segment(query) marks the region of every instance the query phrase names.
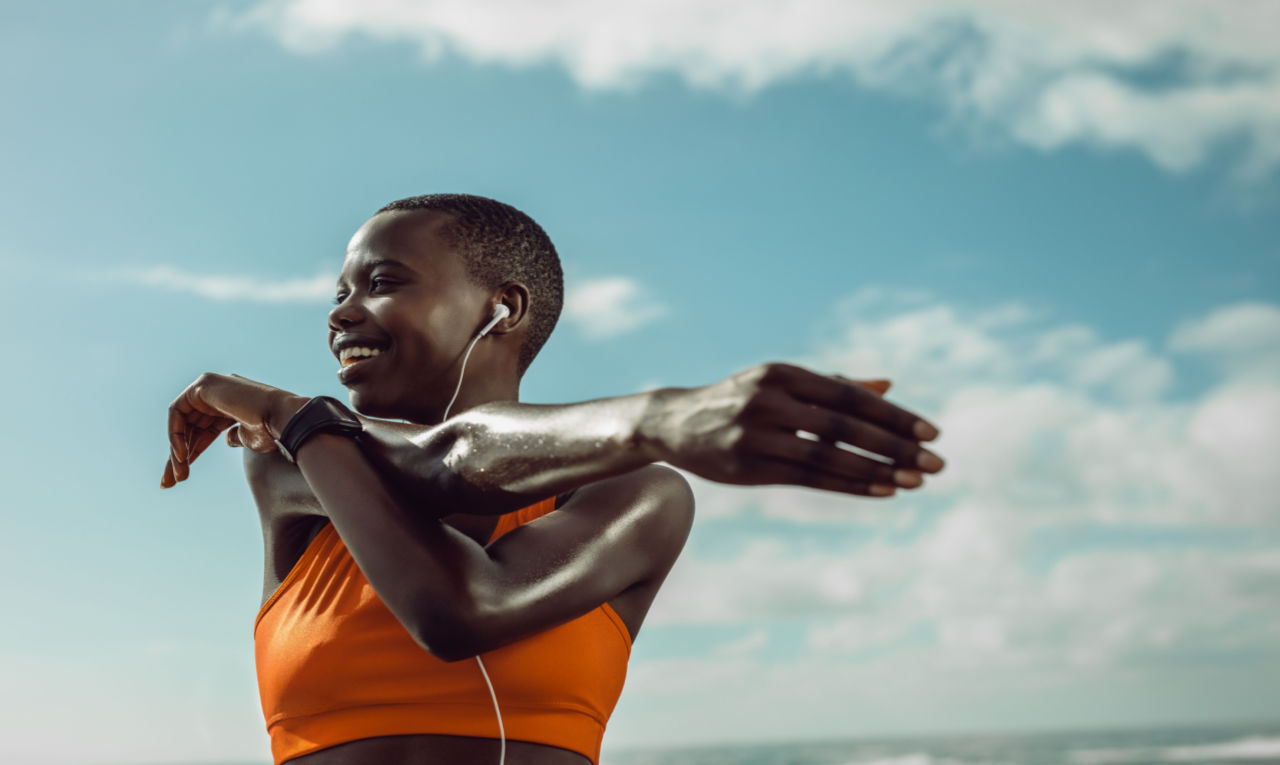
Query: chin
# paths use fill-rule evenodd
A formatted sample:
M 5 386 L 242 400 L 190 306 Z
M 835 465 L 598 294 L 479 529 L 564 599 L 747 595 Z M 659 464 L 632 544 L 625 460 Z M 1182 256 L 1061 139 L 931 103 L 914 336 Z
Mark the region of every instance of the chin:
M 395 415 L 388 414 L 389 407 L 384 396 L 380 396 L 374 391 L 367 390 L 365 386 L 356 386 L 347 388 L 351 408 L 362 415 L 379 418 L 390 418 Z
M 384 392 L 369 390 L 363 384 L 348 388 L 350 407 L 360 414 L 369 417 L 383 419 L 412 420 L 412 414 L 396 397 L 388 395 Z

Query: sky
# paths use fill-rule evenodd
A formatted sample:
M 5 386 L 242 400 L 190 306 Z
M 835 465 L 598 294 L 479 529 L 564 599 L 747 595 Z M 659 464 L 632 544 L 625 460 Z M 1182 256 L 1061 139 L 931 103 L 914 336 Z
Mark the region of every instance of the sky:
M 495 197 L 530 213 L 554 239 L 566 273 L 566 303 L 558 327 L 523 380 L 521 401 L 557 403 L 712 383 L 766 360 L 894 383 L 889 399 L 939 424 L 946 471 L 886 502 L 788 486 L 721 486 L 687 473 L 697 504 L 695 529 L 636 640 L 625 687 L 605 736 L 604 753 L 648 745 L 1270 720 L 1280 716 L 1280 308 L 1280 3 L 766 2 L 363 2 L 139 2 L 0 5 L 0 249 L 8 311 L 0 452 L 8 493 L 0 521 L 0 760 L 29 763 L 267 762 L 268 747 L 253 667 L 252 623 L 261 597 L 262 541 L 237 451 L 216 444 L 176 489 L 161 491 L 167 404 L 202 372 L 236 373 L 301 394 L 345 396 L 325 345 L 326 314 L 348 237 L 381 204 L 410 195 L 451 190 Z

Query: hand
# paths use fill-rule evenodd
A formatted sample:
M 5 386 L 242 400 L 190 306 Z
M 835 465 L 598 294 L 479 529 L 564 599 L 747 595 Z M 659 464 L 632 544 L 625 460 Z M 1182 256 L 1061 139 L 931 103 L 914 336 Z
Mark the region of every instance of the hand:
M 654 451 L 656 458 L 716 482 L 741 485 L 790 484 L 859 495 L 888 496 L 898 487 L 913 488 L 923 485 L 923 472 L 935 473 L 942 469 L 943 461 L 919 443 L 938 437 L 938 429 L 920 417 L 881 398 L 890 385 L 888 380 L 855 381 L 840 375 L 825 376 L 792 364 L 767 363 L 752 367 L 711 385 L 694 388 L 663 389 L 641 427 L 642 441 Z M 835 446 L 838 441 L 885 458 L 883 462 Z M 819 438 L 811 441 L 796 435 L 800 429 Z
M 246 447 L 256 452 L 268 452 L 276 449 L 274 441 L 282 427 L 307 399 L 240 376 L 204 373 L 189 386 L 170 404 L 168 422 L 170 453 L 162 477 L 161 488 L 168 488 L 188 477 L 190 464 L 214 441 L 219 433 L 229 428 L 227 439 L 229 445 Z

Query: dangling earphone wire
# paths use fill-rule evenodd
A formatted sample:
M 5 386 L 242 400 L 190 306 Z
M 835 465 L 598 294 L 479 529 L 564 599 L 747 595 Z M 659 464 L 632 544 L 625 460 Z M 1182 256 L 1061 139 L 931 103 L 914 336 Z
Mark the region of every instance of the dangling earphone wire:
M 505 304 L 499 303 L 494 309 L 493 317 L 476 335 L 469 344 L 461 364 L 458 382 L 453 395 L 444 412 L 442 421 L 447 419 L 448 413 L 457 397 L 461 386 L 466 364 L 472 349 L 477 341 L 491 330 L 496 323 L 511 313 Z M 476 660 L 479 666 L 493 701 L 497 717 L 500 736 L 500 754 L 499 765 L 504 765 L 505 759 L 505 733 L 496 694 L 480 656 L 476 655 Z

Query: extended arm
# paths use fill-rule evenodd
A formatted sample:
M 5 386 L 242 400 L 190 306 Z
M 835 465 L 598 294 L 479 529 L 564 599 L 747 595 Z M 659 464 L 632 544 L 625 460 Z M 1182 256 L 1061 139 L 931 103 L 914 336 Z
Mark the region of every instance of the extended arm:
M 401 428 L 398 439 L 376 435 L 364 449 L 377 470 L 393 485 L 402 480 L 417 482 L 417 495 L 442 497 L 443 511 L 482 514 L 506 513 L 548 496 L 664 460 L 716 482 L 750 485 L 783 483 L 868 496 L 890 496 L 897 487 L 914 488 L 923 485 L 923 473 L 942 470 L 942 460 L 919 444 L 938 436 L 936 427 L 881 397 L 888 383 L 822 376 L 789 364 L 763 364 L 702 388 L 664 388 L 637 394 L 562 405 L 535 405 L 506 401 L 479 405 L 436 427 L 417 433 Z M 835 446 L 839 441 L 885 457 L 874 460 Z M 816 439 L 797 438 L 799 430 L 815 435 Z
M 863 496 L 889 496 L 898 487 L 921 487 L 924 472 L 940 472 L 944 461 L 919 443 L 938 437 L 937 427 L 880 397 L 889 383 L 820 375 L 784 362 L 754 366 L 713 384 L 694 388 L 672 388 L 572 404 L 544 406 L 498 401 L 476 407 L 443 424 L 414 433 L 413 426 L 371 422 L 367 458 L 393 491 L 423 497 L 445 515 L 460 509 L 485 514 L 505 513 L 534 500 L 661 460 L 713 481 L 740 485 L 791 484 Z M 190 463 L 226 428 L 236 425 L 229 438 L 256 451 L 273 451 L 272 438 L 307 399 L 242 378 L 205 373 L 177 397 L 168 410 L 170 452 L 160 484 L 164 489 L 188 478 Z M 844 443 L 876 456 L 865 456 L 837 446 Z
M 475 407 L 436 427 L 408 426 L 395 423 L 387 431 L 379 421 L 366 421 L 370 432 L 361 447 L 382 476 L 416 485 L 416 496 L 439 496 L 446 511 L 479 514 L 509 513 L 541 499 L 633 470 L 661 458 L 645 434 L 645 422 L 658 399 L 673 389 L 663 389 L 569 404 L 529 404 L 514 402 L 494 402 Z
M 433 518 L 461 512 L 482 515 L 507 513 L 583 485 L 628 472 L 659 459 L 644 436 L 644 422 L 656 398 L 672 388 L 623 396 L 559 405 L 495 402 L 479 405 L 437 426 L 424 426 L 360 417 L 366 428 L 359 445 L 370 466 L 384 480 L 391 495 Z M 281 403 L 269 419 L 278 430 L 308 399 L 292 396 Z

